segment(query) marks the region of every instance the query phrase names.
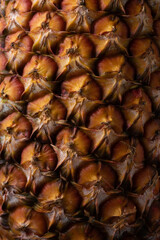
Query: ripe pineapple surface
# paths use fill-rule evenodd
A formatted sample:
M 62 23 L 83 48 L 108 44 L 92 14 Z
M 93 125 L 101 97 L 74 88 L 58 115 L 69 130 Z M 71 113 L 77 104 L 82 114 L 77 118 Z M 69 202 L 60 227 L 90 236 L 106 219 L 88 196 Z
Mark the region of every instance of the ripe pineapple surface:
M 0 240 L 32 240 L 37 239 L 48 240 L 160 240 L 160 0 L 141 0 L 0 0 Z

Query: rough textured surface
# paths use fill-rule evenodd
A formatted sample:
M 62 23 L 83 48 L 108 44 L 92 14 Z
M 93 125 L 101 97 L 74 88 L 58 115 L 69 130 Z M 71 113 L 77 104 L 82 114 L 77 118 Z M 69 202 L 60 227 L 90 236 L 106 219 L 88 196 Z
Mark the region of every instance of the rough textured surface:
M 160 240 L 160 86 L 160 0 L 20 0 L 0 0 L 0 240 L 31 240 L 36 239 L 51 240 Z

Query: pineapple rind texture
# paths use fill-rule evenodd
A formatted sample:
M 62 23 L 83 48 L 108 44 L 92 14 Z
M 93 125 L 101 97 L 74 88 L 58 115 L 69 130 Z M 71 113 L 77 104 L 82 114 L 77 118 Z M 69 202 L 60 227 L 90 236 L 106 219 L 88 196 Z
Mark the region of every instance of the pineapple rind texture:
M 48 240 L 160 240 L 160 235 L 160 58 L 160 0 L 13 0 L 0 0 L 0 240 L 32 240 L 37 239 Z

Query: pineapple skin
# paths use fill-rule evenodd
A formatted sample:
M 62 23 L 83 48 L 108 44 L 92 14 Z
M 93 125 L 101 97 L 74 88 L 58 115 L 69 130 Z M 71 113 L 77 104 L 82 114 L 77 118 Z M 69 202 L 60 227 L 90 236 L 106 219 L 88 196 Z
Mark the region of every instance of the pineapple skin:
M 160 240 L 160 120 L 159 116 L 160 106 L 160 0 L 83 0 L 0 0 L 0 239 L 5 240 L 47 239 L 74 240 Z

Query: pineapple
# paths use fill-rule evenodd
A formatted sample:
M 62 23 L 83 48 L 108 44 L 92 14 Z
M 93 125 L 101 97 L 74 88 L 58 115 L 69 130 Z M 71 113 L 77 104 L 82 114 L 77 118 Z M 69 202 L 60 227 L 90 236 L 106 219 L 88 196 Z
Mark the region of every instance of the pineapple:
M 160 120 L 159 115 L 160 105 L 160 0 L 5 0 L 0 0 L 0 240 L 31 240 L 35 239 L 50 240 L 160 240 Z

